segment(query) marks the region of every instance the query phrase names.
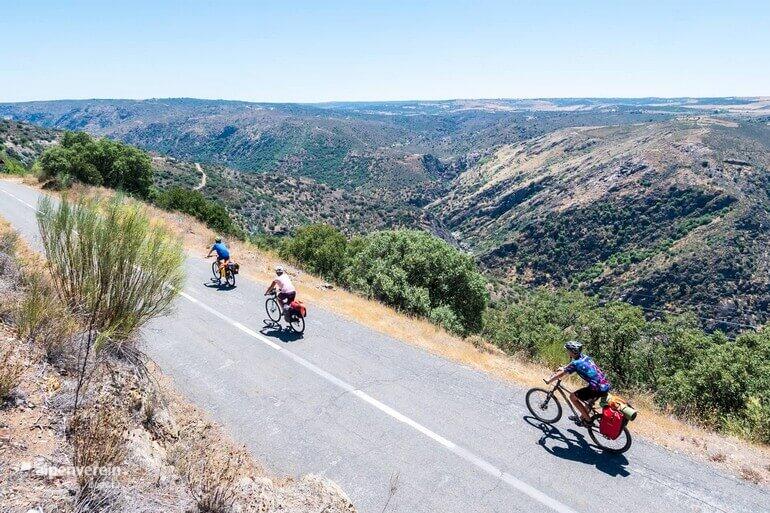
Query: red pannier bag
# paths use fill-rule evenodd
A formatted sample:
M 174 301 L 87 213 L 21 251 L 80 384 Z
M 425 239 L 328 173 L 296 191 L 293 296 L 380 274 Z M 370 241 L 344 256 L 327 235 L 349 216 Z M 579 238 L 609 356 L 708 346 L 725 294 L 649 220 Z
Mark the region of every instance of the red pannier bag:
M 298 300 L 295 300 L 290 303 L 290 308 L 297 312 L 302 318 L 306 317 L 306 308 L 303 302 Z
M 609 406 L 605 406 L 602 411 L 602 416 L 599 425 L 599 429 L 600 433 L 609 439 L 613 440 L 619 437 L 623 429 L 625 417 L 620 411 Z

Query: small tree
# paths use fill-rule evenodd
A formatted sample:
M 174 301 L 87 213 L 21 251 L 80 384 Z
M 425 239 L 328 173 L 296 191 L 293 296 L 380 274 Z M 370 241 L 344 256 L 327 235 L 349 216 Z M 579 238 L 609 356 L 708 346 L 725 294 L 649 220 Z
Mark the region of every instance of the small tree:
M 90 374 L 89 367 L 104 348 L 120 352 L 135 333 L 152 318 L 166 313 L 183 282 L 183 255 L 180 243 L 169 231 L 152 223 L 143 208 L 118 198 L 105 202 L 90 202 L 84 199 L 73 204 L 65 198 L 57 206 L 47 197 L 39 202 L 38 221 L 55 292 L 76 317 L 85 330 L 78 345 L 78 371 L 75 401 L 76 410 L 82 388 Z
M 107 187 L 122 190 L 145 198 L 149 196 L 152 184 L 152 164 L 148 154 L 134 147 L 104 138 L 95 139 L 83 132 L 66 132 L 62 137 L 61 144 L 47 149 L 39 160 L 42 179 L 70 176 L 83 183 L 93 185 L 103 185 Z

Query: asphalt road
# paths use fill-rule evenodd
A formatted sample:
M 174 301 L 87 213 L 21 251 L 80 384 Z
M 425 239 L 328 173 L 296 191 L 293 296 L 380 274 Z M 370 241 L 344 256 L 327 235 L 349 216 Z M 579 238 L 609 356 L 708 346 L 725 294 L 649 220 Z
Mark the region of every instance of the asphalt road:
M 271 470 L 285 475 L 322 474 L 339 483 L 363 513 L 398 512 L 608 512 L 770 512 L 768 491 L 639 439 L 625 455 L 611 456 L 596 451 L 584 431 L 563 420 L 555 427 L 543 426 L 529 416 L 524 403 L 525 390 L 456 363 L 430 354 L 309 305 L 308 327 L 302 338 L 264 329 L 264 284 L 241 279 L 232 291 L 209 287 L 210 262 L 194 254 L 186 260 L 187 283 L 172 315 L 153 322 L 143 333 L 148 354 L 173 378 L 179 390 L 207 411 Z M 0 181 L 0 214 L 36 247 L 40 247 L 34 210 L 40 193 L 17 183 Z

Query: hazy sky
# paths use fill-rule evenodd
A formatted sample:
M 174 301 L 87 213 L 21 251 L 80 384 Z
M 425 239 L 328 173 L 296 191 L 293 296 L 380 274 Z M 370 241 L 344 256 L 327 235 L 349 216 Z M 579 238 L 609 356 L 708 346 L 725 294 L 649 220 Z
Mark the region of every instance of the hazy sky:
M 200 1 L 64 1 L 0 0 L 0 102 L 38 99 L 188 97 L 239 99 L 263 101 L 298 101 L 609 96 L 705 96 L 770 95 L 770 1 L 545 1 L 337 1 L 333 0 L 256 2 Z

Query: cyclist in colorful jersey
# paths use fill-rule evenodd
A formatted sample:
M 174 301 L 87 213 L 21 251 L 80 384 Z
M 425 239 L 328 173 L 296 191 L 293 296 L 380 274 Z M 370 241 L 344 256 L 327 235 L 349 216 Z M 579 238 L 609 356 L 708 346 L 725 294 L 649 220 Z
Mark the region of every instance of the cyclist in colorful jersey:
M 215 251 L 217 256 L 217 261 L 219 265 L 220 281 L 225 278 L 225 267 L 230 260 L 230 253 L 228 249 L 220 237 L 216 237 L 215 243 L 211 248 L 209 252 L 205 258 L 210 258 Z
M 588 385 L 571 393 L 569 397 L 572 403 L 580 413 L 580 417 L 572 416 L 568 418 L 580 425 L 586 425 L 590 423 L 590 416 L 589 409 L 585 402 L 606 396 L 612 387 L 605 375 L 590 356 L 582 353 L 582 343 L 575 341 L 570 341 L 565 344 L 564 348 L 568 351 L 571 361 L 567 366 L 561 368 L 546 381 L 550 383 L 572 373 L 577 373 Z
M 278 291 L 277 298 L 282 307 L 284 315 L 288 315 L 288 306 L 296 297 L 296 290 L 292 282 L 287 273 L 285 273 L 283 267 L 279 265 L 275 269 L 276 277 L 265 292 L 265 296 L 275 289 Z

